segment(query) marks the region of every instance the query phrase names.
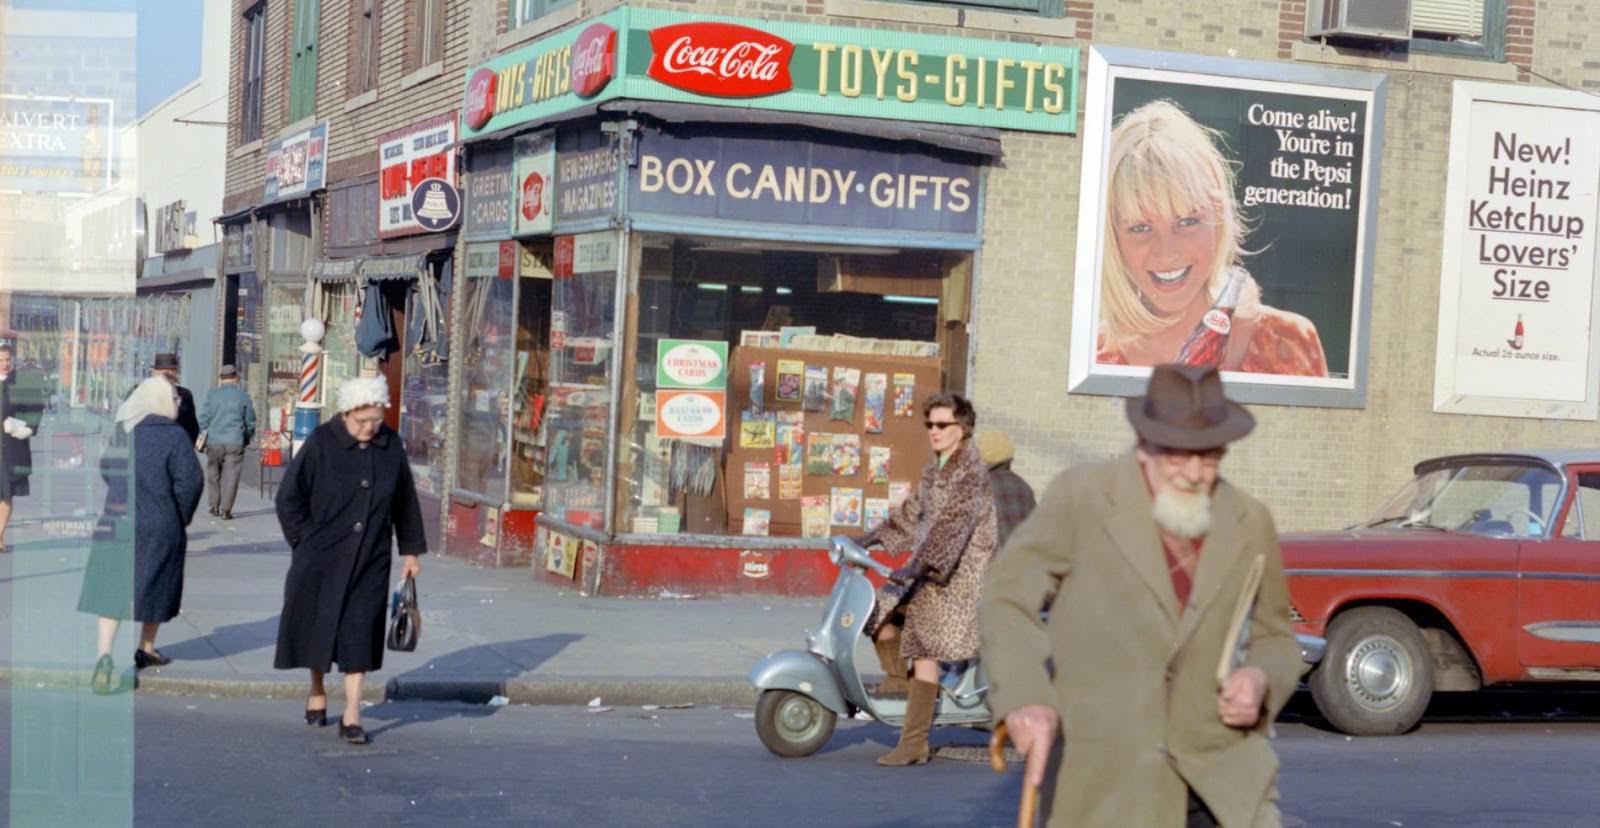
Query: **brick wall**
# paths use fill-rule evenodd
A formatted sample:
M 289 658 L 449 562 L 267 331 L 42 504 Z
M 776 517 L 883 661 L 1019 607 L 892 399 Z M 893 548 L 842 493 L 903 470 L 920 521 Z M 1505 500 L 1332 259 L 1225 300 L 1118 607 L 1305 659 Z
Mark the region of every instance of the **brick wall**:
M 357 46 L 354 34 L 354 0 L 322 0 L 315 119 L 329 121 L 329 183 L 377 171 L 377 136 L 432 116 L 456 110 L 467 63 L 472 0 L 446 0 L 445 47 L 442 69 L 429 79 L 416 81 L 409 32 L 416 0 L 382 0 L 379 8 L 380 42 L 376 101 L 346 112 L 346 103 L 358 96 L 351 94 L 352 50 Z M 237 126 L 230 127 L 226 209 L 232 210 L 259 200 L 267 145 L 288 125 L 288 93 L 293 44 L 293 3 L 305 0 L 268 0 L 268 59 L 261 149 L 239 152 Z M 249 4 L 235 0 L 236 11 L 232 37 L 234 61 L 230 76 L 230 122 L 238 124 L 243 52 L 243 11 Z

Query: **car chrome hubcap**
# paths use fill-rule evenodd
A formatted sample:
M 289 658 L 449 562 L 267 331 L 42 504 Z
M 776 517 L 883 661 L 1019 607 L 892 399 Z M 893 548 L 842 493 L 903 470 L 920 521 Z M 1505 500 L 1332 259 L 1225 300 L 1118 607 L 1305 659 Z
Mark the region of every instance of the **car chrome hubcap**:
M 1400 704 L 1408 695 L 1413 679 L 1413 669 L 1411 661 L 1403 646 L 1389 636 L 1374 636 L 1362 640 L 1352 651 L 1347 661 L 1346 679 L 1354 699 L 1364 708 L 1377 712 L 1389 710 Z
M 776 719 L 780 730 L 786 738 L 792 741 L 803 741 L 814 733 L 820 722 L 813 702 L 799 697 L 791 697 L 780 707 Z

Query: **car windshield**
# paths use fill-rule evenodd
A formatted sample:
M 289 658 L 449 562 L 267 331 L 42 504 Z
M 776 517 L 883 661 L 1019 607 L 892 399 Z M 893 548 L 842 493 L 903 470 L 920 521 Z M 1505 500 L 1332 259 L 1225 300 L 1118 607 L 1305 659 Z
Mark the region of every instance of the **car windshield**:
M 1530 463 L 1496 462 L 1445 466 L 1420 473 L 1379 509 L 1367 527 L 1391 527 L 1457 531 L 1496 537 L 1542 537 L 1556 508 L 1561 479 L 1547 467 Z

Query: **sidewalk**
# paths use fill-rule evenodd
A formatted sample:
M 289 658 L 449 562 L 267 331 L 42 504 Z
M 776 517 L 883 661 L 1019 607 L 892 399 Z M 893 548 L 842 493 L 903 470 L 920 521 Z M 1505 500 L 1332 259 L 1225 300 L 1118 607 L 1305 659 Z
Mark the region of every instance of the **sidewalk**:
M 482 703 L 499 694 L 518 704 L 584 704 L 599 696 L 605 705 L 682 704 L 752 705 L 756 695 L 744 676 L 756 661 L 773 650 L 803 646 L 805 630 L 818 624 L 822 600 L 730 597 L 662 599 L 589 598 L 538 582 L 526 568 L 494 570 L 429 554 L 418 582 L 423 622 L 415 653 L 386 652 L 384 668 L 371 677 L 365 694 L 372 699 L 437 699 Z M 140 692 L 300 699 L 306 692 L 305 671 L 276 671 L 272 666 L 284 578 L 290 559 L 270 504 L 252 488 L 242 486 L 234 520 L 225 522 L 201 512 L 191 526 L 182 615 L 162 627 L 156 642 L 173 664 L 140 672 Z M 93 662 L 94 619 L 75 611 L 86 542 L 47 538 L 49 526 L 26 521 L 7 534 L 16 551 L 0 559 L 0 663 L 19 681 L 27 670 L 82 672 L 85 682 Z M 125 624 L 113 654 L 120 671 L 131 662 L 133 635 Z

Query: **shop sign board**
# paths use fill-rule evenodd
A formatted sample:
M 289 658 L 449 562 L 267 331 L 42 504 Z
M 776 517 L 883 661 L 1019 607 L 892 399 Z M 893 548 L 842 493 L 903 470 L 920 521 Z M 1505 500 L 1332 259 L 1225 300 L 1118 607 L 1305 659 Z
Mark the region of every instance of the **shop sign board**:
M 728 343 L 721 341 L 658 339 L 656 385 L 657 389 L 700 389 L 725 390 L 727 381 Z
M 500 243 L 468 243 L 465 248 L 465 262 L 463 271 L 466 278 L 494 278 L 501 277 L 501 264 L 502 252 Z
M 457 123 L 455 112 L 412 124 L 379 137 L 379 237 L 388 238 L 434 231 L 438 218 L 417 217 L 412 197 L 427 179 L 440 179 L 454 188 L 457 178 L 455 146 Z
M 1600 274 L 1595 237 L 1600 210 L 1600 156 L 1595 150 L 1600 130 L 1600 101 L 1583 92 L 1457 81 L 1454 87 L 1445 212 L 1434 400 L 1435 412 L 1593 421 L 1600 412 L 1600 303 L 1596 302 L 1595 283 Z
M 974 235 L 979 232 L 979 168 L 974 164 L 951 161 L 924 153 L 896 151 L 885 143 L 856 138 L 834 143 L 723 137 L 697 131 L 670 134 L 650 131 L 639 139 L 639 164 L 630 167 L 629 206 L 634 212 L 697 216 L 726 220 Z
M 325 187 L 326 168 L 328 155 L 328 121 L 323 121 L 269 143 L 266 160 L 263 204 L 301 197 Z
M 614 271 L 618 264 L 618 234 L 609 230 L 572 236 L 571 273 L 579 274 Z
M 598 148 L 556 153 L 555 220 L 565 223 L 614 214 L 617 208 L 618 183 L 617 172 L 620 166 L 620 148 L 610 144 Z
M 114 106 L 112 99 L 0 94 L 0 191 L 84 197 L 111 187 L 114 143 L 110 130 Z
M 716 391 L 684 389 L 674 390 L 664 389 L 656 392 L 657 404 L 656 435 L 657 439 L 698 439 L 720 441 L 726 437 L 726 425 L 724 413 L 726 409 L 726 391 Z
M 470 240 L 501 239 L 509 237 L 512 229 L 512 192 L 513 165 L 511 147 L 504 147 L 493 150 L 475 151 L 468 158 L 465 179 L 465 204 L 462 222 L 462 236 Z
M 1248 403 L 1365 407 L 1368 340 L 1387 77 L 1382 74 L 1109 47 L 1092 47 L 1087 83 L 1076 258 L 1059 266 L 1062 283 L 1072 281 L 1074 293 L 1067 390 L 1073 393 L 1142 395 L 1153 365 L 1172 362 L 1218 366 L 1234 398 Z M 1200 221 L 1147 206 L 1185 203 L 1178 181 L 1204 182 L 1211 207 Z M 1175 244 L 1182 249 L 1176 258 L 1164 250 Z
M 197 245 L 196 228 L 197 215 L 195 211 L 186 211 L 186 202 L 178 200 L 157 208 L 154 222 L 151 228 L 154 239 L 154 249 L 156 253 L 165 253 L 174 251 L 191 249 Z
M 224 225 L 224 258 L 223 271 L 230 274 L 254 270 L 254 221 L 247 220 L 242 222 Z
M 513 176 L 514 232 L 515 236 L 545 235 L 551 232 L 553 224 L 553 212 L 555 165 L 555 139 L 553 131 L 517 139 Z
M 458 190 L 448 181 L 438 178 L 429 178 L 422 181 L 414 190 L 411 197 L 411 212 L 418 225 L 426 232 L 441 232 L 455 225 L 461 214 L 461 200 Z
M 1058 133 L 1076 132 L 1079 50 L 1071 46 L 927 35 L 910 32 L 707 16 L 665 10 L 624 7 L 597 18 L 595 23 L 614 31 L 613 78 L 602 70 L 601 30 L 560 31 L 466 72 L 463 134 L 466 138 L 545 118 L 582 105 L 613 98 L 707 103 L 768 110 L 890 119 Z

